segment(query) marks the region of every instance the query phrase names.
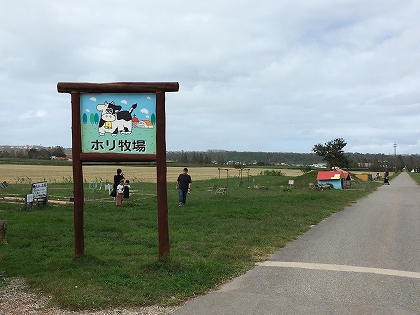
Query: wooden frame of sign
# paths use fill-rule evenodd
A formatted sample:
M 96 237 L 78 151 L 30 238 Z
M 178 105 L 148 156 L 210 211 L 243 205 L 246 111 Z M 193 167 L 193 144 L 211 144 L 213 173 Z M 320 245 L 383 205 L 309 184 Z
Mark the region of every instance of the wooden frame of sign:
M 74 201 L 74 216 L 75 256 L 78 257 L 84 254 L 84 233 L 83 229 L 84 221 L 84 209 L 83 173 L 82 166 L 84 162 L 156 162 L 157 174 L 158 227 L 158 252 L 159 258 L 169 255 L 168 207 L 167 200 L 166 162 L 165 113 L 165 92 L 176 92 L 180 89 L 178 82 L 128 82 L 106 83 L 82 83 L 60 82 L 56 85 L 59 93 L 71 93 L 72 120 L 72 147 L 73 169 Z M 121 94 L 150 93 L 155 94 L 156 102 L 156 147 L 155 154 L 105 153 L 100 153 L 82 152 L 81 95 L 87 93 L 114 93 Z

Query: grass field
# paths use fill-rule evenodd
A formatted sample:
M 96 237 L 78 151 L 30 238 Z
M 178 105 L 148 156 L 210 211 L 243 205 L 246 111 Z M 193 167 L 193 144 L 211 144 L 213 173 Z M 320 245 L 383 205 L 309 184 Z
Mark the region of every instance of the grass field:
M 73 175 L 71 166 L 31 165 L 0 164 L 0 181 L 6 181 L 10 183 L 27 183 L 45 181 L 53 183 L 68 182 L 72 182 Z M 156 167 L 132 166 L 85 165 L 83 168 L 84 181 L 89 183 L 102 181 L 112 183 L 114 174 L 119 166 L 122 170 L 126 178 L 133 182 L 156 182 Z M 219 178 L 219 171 L 217 167 L 191 167 L 188 172 L 194 180 L 203 180 Z M 167 167 L 167 182 L 175 182 L 179 174 L 182 173 L 182 167 Z M 225 167 L 220 172 L 220 177 L 225 179 L 229 174 L 229 177 L 239 177 L 239 171 L 229 167 L 227 172 Z M 281 171 L 287 176 L 297 176 L 302 175 L 302 171 L 295 169 L 282 169 Z M 256 168 L 249 168 L 249 176 L 257 175 L 265 169 Z M 248 168 L 242 172 L 243 179 L 248 176 Z
M 73 175 L 71 166 L 32 165 L 0 164 L 0 181 L 6 181 L 10 183 L 29 183 L 42 181 L 46 181 L 50 183 L 72 182 Z M 122 168 L 126 178 L 133 182 L 147 182 L 156 183 L 156 168 L 151 166 L 150 167 L 138 166 L 120 166 L 98 165 L 84 165 L 83 170 L 84 182 L 88 183 L 101 181 L 111 183 L 113 182 L 113 177 L 118 167 Z M 239 171 L 233 168 L 223 167 L 219 172 L 218 167 L 189 167 L 189 173 L 193 180 L 207 180 L 217 178 L 226 179 L 228 175 L 229 178 L 240 177 Z M 167 181 L 171 183 L 175 182 L 179 174 L 182 173 L 182 167 L 167 167 Z M 242 177 L 245 182 L 249 174 L 250 177 L 258 175 L 266 169 L 263 168 L 245 168 L 242 172 Z M 304 174 L 298 169 L 277 169 L 287 176 L 295 177 Z M 358 173 L 367 173 L 365 172 L 355 172 Z
M 88 181 L 112 179 L 116 167 L 84 167 L 85 175 L 91 174 L 85 185 L 84 227 L 85 253 L 81 258 L 74 258 L 73 204 L 53 204 L 30 207 L 14 202 L 7 202 L 1 198 L 7 195 L 22 196 L 28 193 L 28 181 L 49 180 L 48 190 L 52 198 L 67 198 L 72 196 L 71 167 L 64 173 L 62 168 L 33 166 L 26 168 L 19 165 L 9 176 L 9 187 L 0 191 L 0 218 L 8 220 L 8 245 L 0 244 L 0 253 L 3 258 L 0 264 L 0 277 L 24 277 L 32 288 L 52 297 L 52 303 L 70 310 L 116 308 L 152 305 L 177 305 L 192 297 L 209 291 L 252 268 L 256 262 L 267 259 L 268 255 L 294 239 L 325 218 L 364 197 L 383 183 L 367 183 L 356 180 L 351 189 L 315 191 L 308 189 L 308 182 L 315 182 L 316 172 L 300 175 L 278 176 L 258 175 L 265 169 L 251 169 L 250 185 L 246 185 L 248 177 L 243 178 L 244 185 L 239 185 L 238 171 L 229 171 L 229 180 L 223 172 L 219 181 L 217 168 L 189 168 L 194 181 L 192 192 L 187 198 L 187 206 L 178 208 L 176 186 L 168 185 L 168 198 L 170 249 L 170 258 L 158 260 L 156 185 L 153 180 L 155 168 L 121 167 L 128 178 L 133 179 L 132 194 L 129 200 L 124 201 L 122 208 L 117 208 L 105 190 L 89 189 Z M 229 187 L 227 194 L 221 195 L 206 190 L 213 185 L 224 186 L 227 182 Z M 168 181 L 173 183 L 182 168 L 168 168 Z M 294 179 L 293 188 L 288 183 L 290 178 Z M 0 175 L 4 176 L 4 169 L 0 167 Z M 139 174 L 136 178 L 130 174 Z M 265 189 L 253 189 L 257 186 Z

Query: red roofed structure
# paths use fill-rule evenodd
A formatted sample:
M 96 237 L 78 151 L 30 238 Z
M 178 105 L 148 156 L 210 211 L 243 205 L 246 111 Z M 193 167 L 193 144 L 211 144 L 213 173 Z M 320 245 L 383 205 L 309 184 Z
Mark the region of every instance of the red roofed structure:
M 318 184 L 330 184 L 332 185 L 334 189 L 343 189 L 347 187 L 348 187 L 348 183 L 350 183 L 350 177 L 348 172 L 345 172 L 341 170 L 335 170 L 333 171 L 322 171 L 318 172 L 317 177 Z
M 327 180 L 344 178 L 344 176 L 343 171 L 339 170 L 340 171 L 319 171 L 317 176 L 317 180 Z

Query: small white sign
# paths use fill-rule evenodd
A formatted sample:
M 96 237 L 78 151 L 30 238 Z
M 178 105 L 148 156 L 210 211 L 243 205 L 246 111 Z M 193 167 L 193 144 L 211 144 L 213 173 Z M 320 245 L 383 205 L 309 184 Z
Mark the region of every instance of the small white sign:
M 294 180 L 290 180 L 288 181 L 289 185 L 294 185 Z
M 26 197 L 26 203 L 33 203 L 34 199 L 34 195 L 32 194 L 27 194 Z
M 106 184 L 105 186 L 105 190 L 108 190 L 109 193 L 111 193 L 111 188 L 112 190 L 113 186 L 112 184 Z

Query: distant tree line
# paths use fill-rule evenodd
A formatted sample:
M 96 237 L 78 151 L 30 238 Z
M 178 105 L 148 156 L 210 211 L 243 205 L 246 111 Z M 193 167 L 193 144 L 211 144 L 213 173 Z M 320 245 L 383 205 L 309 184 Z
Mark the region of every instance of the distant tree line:
M 167 161 L 188 165 L 212 165 L 249 166 L 254 165 L 263 166 L 293 166 L 307 171 L 311 168 L 309 166 L 326 162 L 323 158 L 315 153 L 270 152 L 250 152 L 215 150 L 210 150 L 206 151 L 171 151 L 167 152 Z M 396 155 L 352 153 L 344 153 L 349 170 L 363 170 L 375 172 L 381 172 L 387 170 L 394 170 L 401 171 L 404 167 L 409 171 L 413 170 L 420 172 L 420 155 Z M 66 149 L 60 146 L 54 147 L 43 147 L 21 148 L 0 147 L 0 158 L 9 158 L 30 159 L 49 160 L 52 156 L 59 157 L 66 157 Z
M 52 156 L 59 157 L 66 157 L 65 149 L 59 145 L 55 147 L 50 147 L 46 148 L 42 147 L 32 148 L 27 149 L 21 148 L 3 148 L 0 152 L 0 158 L 11 158 L 28 159 L 49 160 Z
M 234 166 L 247 165 L 265 165 L 292 166 L 299 167 L 325 163 L 323 158 L 314 153 L 267 152 L 250 152 L 228 151 L 177 151 L 169 151 L 167 154 L 167 161 L 184 164 L 199 165 L 230 165 Z M 400 155 L 370 154 L 365 154 L 364 153 L 343 153 L 347 160 L 347 164 L 346 168 L 353 170 L 363 170 L 375 172 L 381 172 L 387 170 L 395 170 L 399 171 L 405 168 L 410 171 L 414 169 L 415 171 L 420 170 L 420 155 L 410 155 L 404 156 Z
M 207 151 L 203 152 L 197 151 L 169 151 L 167 154 L 167 160 L 180 163 L 203 164 L 217 164 L 222 165 L 227 164 L 250 165 L 274 165 L 283 163 L 285 165 L 302 165 L 306 164 L 309 165 L 322 162 L 322 158 L 312 153 L 307 154 L 303 153 L 266 152 L 251 152 L 229 151 Z

